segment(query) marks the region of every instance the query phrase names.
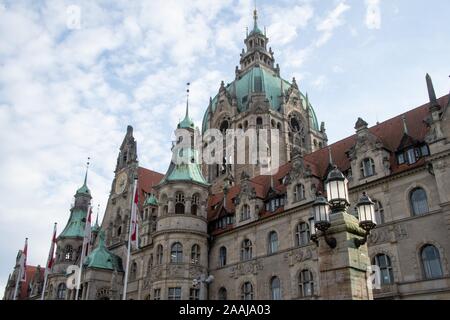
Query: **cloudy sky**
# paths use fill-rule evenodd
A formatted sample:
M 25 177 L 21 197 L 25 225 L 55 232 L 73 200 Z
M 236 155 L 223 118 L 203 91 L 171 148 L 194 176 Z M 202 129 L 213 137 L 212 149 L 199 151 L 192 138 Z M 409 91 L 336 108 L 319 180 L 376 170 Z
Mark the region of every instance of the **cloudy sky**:
M 60 232 L 67 220 L 74 192 L 82 183 L 86 158 L 92 158 L 89 182 L 94 204 L 105 208 L 119 146 L 129 123 L 135 128 L 140 164 L 163 173 L 169 163 L 172 131 L 184 112 L 185 84 L 191 82 L 191 113 L 199 126 L 210 97 L 217 93 L 221 81 L 232 82 L 247 27 L 252 25 L 253 1 L 220 0 L 162 1 L 93 1 L 10 1 L 0 0 L 0 142 L 1 149 L 0 168 L 0 297 L 24 238 L 29 237 L 29 264 L 45 264 L 53 223 L 58 222 Z M 283 78 L 290 80 L 294 75 L 302 91 L 308 93 L 320 121 L 325 121 L 330 143 L 352 134 L 355 121 L 360 115 L 372 125 L 427 102 L 425 75 L 428 71 L 433 77 L 438 97 L 449 92 L 450 31 L 449 27 L 450 3 L 446 0 L 302 0 L 258 1 L 260 25 L 265 26 Z

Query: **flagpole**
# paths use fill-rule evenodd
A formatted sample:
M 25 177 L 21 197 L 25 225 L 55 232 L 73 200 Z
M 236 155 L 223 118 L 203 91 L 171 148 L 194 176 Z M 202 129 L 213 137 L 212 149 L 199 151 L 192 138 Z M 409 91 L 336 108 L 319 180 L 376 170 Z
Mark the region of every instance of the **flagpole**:
M 90 236 L 89 238 L 89 242 L 85 244 L 86 236 L 87 224 L 89 223 L 90 224 L 91 223 L 89 218 L 91 211 L 91 206 L 89 205 L 87 209 L 87 212 L 85 226 L 85 233 L 83 237 L 83 242 L 79 268 L 77 283 L 75 300 L 78 300 L 80 286 L 81 284 L 81 279 L 83 267 L 83 260 L 86 253 L 86 248 L 88 244 L 90 241 Z
M 54 243 L 56 231 L 57 223 L 55 222 L 54 226 L 54 230 L 52 235 L 51 246 L 49 255 L 45 271 L 44 276 L 44 282 L 41 295 L 41 300 L 44 300 L 46 287 L 48 279 L 49 270 L 49 266 L 50 262 L 53 258 L 54 252 Z
M 133 206 L 134 198 L 136 193 L 137 185 L 137 177 L 135 177 L 133 191 L 131 198 L 131 206 L 130 219 L 130 223 L 128 239 L 128 243 L 127 254 L 126 265 L 124 283 L 123 292 L 123 296 L 122 300 L 126 300 L 127 288 L 128 277 L 129 269 L 130 258 L 131 246 L 131 237 L 132 229 L 133 221 L 132 223 L 133 215 Z
M 26 269 L 26 263 L 27 245 L 28 237 L 27 239 L 26 237 L 25 242 L 24 250 L 22 250 L 19 260 L 19 272 L 18 276 L 16 280 L 16 284 L 15 286 L 13 300 L 16 300 L 18 291 L 19 284 L 22 280 L 23 272 L 26 272 L 25 267 Z
M 13 300 L 16 300 L 17 292 L 18 292 L 18 288 L 20 281 L 20 280 L 22 276 L 22 270 L 21 266 L 19 266 L 19 270 L 17 280 L 16 278 L 16 283 L 14 293 Z M 22 263 L 22 256 L 21 254 L 20 263 Z

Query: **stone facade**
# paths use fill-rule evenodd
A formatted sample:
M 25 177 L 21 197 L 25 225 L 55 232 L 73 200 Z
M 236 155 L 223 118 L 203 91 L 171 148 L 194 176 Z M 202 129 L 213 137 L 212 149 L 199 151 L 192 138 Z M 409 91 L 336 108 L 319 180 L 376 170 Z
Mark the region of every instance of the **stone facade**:
M 258 29 L 255 11 L 255 27 L 247 37 L 235 79 L 229 86 L 222 83 L 217 96 L 211 100 L 205 114 L 202 129 L 263 128 L 280 131 L 280 169 L 272 175 L 260 176 L 261 164 L 238 165 L 226 161 L 200 167 L 195 163 L 171 163 L 165 176 L 139 166 L 133 129 L 129 126 L 120 149 L 110 195 L 101 228 L 105 235 L 104 253 L 117 263 L 86 267 L 82 275 L 81 299 L 122 299 L 134 179 L 138 180 L 140 234 L 140 249 L 132 248 L 127 287 L 127 299 L 420 299 L 450 299 L 450 267 L 448 261 L 450 253 L 450 106 L 449 95 L 436 100 L 430 76 L 426 78 L 430 99 L 429 103 L 370 128 L 361 117 L 356 122 L 354 135 L 328 146 L 324 124 L 319 127 L 307 95 L 302 94 L 294 79 L 291 84 L 280 78 L 280 68 L 275 63 L 272 48 L 267 49 L 268 38 Z M 336 238 L 336 248 L 330 248 L 322 235 L 316 243 L 312 237 L 312 206 L 318 191 L 324 191 L 324 182 L 334 163 L 348 178 L 350 206 L 346 211 L 331 214 L 332 225 L 326 236 Z M 81 236 L 63 234 L 58 237 L 56 259 L 46 290 L 45 299 L 74 299 L 74 291 L 57 289 L 67 280 L 67 266 L 78 263 Z M 371 231 L 366 244 L 357 247 L 353 239 L 361 239 L 364 234 L 356 218 L 355 205 L 363 192 L 367 192 L 376 204 L 377 227 Z M 368 287 L 369 265 L 379 265 L 381 273 L 381 287 L 372 290 Z M 75 209 L 86 213 L 91 194 L 78 194 L 69 222 L 73 222 Z M 186 128 L 192 138 L 195 132 L 186 107 L 186 116 L 177 129 Z M 6 288 L 5 298 L 10 299 L 17 265 Z M 240 81 L 248 76 L 255 84 L 242 90 Z M 262 88 L 269 76 L 273 78 L 276 85 Z M 101 239 L 94 239 L 93 247 L 99 248 Z M 209 275 L 215 276 L 213 281 L 202 281 Z M 271 92 L 281 93 L 275 102 Z M 75 250 L 67 256 L 67 246 Z M 174 145 L 174 158 L 180 150 Z M 32 296 L 25 293 L 22 299 Z

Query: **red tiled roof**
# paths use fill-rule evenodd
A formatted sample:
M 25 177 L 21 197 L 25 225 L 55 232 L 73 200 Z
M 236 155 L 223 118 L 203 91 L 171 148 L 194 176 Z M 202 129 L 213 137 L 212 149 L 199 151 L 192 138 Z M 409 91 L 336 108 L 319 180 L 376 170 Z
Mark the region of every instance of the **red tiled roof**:
M 139 200 L 139 206 L 142 207 L 142 205 L 146 199 L 145 193 L 147 194 L 151 193 L 156 194 L 155 190 L 152 187 L 156 185 L 163 179 L 164 175 L 160 173 L 142 167 L 138 167 L 138 178 Z
M 17 297 L 21 300 L 27 299 L 29 296 L 29 291 L 28 289 L 34 277 L 37 270 L 37 266 L 26 265 L 26 281 L 22 282 L 20 282 L 20 290 L 19 297 Z M 40 279 L 43 280 L 44 276 L 45 268 L 40 267 Z

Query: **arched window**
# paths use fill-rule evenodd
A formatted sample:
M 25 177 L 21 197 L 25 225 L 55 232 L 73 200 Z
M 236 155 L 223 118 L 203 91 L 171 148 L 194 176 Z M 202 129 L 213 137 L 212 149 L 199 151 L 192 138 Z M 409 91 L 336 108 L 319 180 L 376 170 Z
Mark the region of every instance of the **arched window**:
M 262 129 L 263 125 L 263 121 L 261 117 L 258 117 L 256 120 L 256 128 L 258 129 Z
M 226 288 L 222 287 L 221 287 L 218 292 L 218 300 L 227 300 L 227 292 Z
M 171 263 L 182 263 L 183 259 L 182 255 L 183 255 L 182 245 L 178 242 L 177 242 L 173 244 L 171 248 Z
M 412 191 L 410 195 L 410 201 L 413 214 L 414 215 L 418 215 L 425 214 L 429 212 L 427 197 L 425 190 L 421 188 L 417 188 L 413 190 Z
M 67 245 L 64 250 L 64 257 L 65 261 L 72 261 L 73 259 L 73 247 L 69 245 Z
M 245 203 L 242 207 L 241 212 L 241 221 L 244 221 L 250 219 L 250 207 L 246 204 Z
M 181 192 L 177 192 L 175 198 L 175 213 L 178 214 L 184 214 L 185 212 L 185 198 L 183 193 Z
M 252 259 L 252 242 L 248 239 L 246 239 L 242 241 L 241 246 L 241 261 L 246 261 Z
M 196 215 L 198 214 L 199 196 L 198 194 L 194 194 L 192 197 L 191 204 L 191 213 L 192 215 Z
M 297 184 L 294 189 L 294 201 L 297 202 L 304 200 L 306 198 L 305 189 L 304 185 L 302 184 Z
M 157 247 L 156 256 L 156 262 L 159 266 L 160 265 L 163 263 L 163 247 L 160 243 Z
M 194 244 L 191 249 L 191 263 L 194 264 L 199 264 L 200 262 L 200 246 L 198 244 Z
M 306 223 L 302 222 L 302 223 L 297 224 L 295 237 L 296 241 L 296 246 L 303 246 L 307 245 L 310 241 L 310 234 L 309 225 Z
M 118 237 L 119 236 L 120 236 L 122 232 L 122 228 L 120 225 L 117 229 L 117 233 L 116 231 Z
M 299 277 L 299 291 L 300 297 L 309 297 L 313 295 L 314 293 L 314 286 L 312 273 L 308 270 L 304 270 L 300 272 Z
M 222 246 L 219 250 L 219 266 L 222 267 L 226 265 L 227 261 L 227 251 L 226 247 Z
M 241 290 L 241 299 L 244 300 L 253 300 L 253 287 L 251 283 L 250 282 L 246 282 L 242 285 Z
M 65 298 L 66 290 L 66 285 L 65 283 L 61 283 L 58 285 L 57 292 L 57 299 L 62 300 L 66 299 Z
M 220 126 L 220 130 L 224 136 L 226 134 L 226 130 L 229 128 L 229 124 L 227 120 L 225 120 L 221 122 Z
M 148 262 L 148 267 L 147 271 L 148 269 L 148 274 L 150 274 L 151 270 L 151 269 L 153 266 L 153 254 L 150 254 L 150 256 Z
M 438 249 L 434 246 L 429 244 L 422 247 L 421 252 L 421 256 L 423 272 L 426 279 L 431 279 L 443 277 L 443 274 L 440 255 Z
M 370 177 L 374 175 L 375 175 L 375 164 L 372 158 L 367 158 L 363 160 L 360 165 L 361 175 L 363 177 Z
M 385 223 L 384 210 L 382 205 L 380 201 L 376 200 L 372 200 L 375 204 L 375 217 L 377 225 L 380 225 Z
M 269 234 L 269 238 L 268 253 L 271 254 L 276 253 L 278 250 L 278 236 L 276 232 L 275 231 L 271 231 Z
M 134 261 L 133 261 L 131 266 L 130 275 L 130 280 L 135 280 L 137 277 L 137 263 Z
M 379 254 L 375 256 L 374 260 L 374 264 L 378 266 L 380 268 L 381 276 L 381 284 L 393 284 L 394 282 L 393 271 L 390 257 L 387 255 L 383 254 Z
M 278 277 L 274 276 L 271 280 L 270 282 L 271 294 L 271 299 L 274 300 L 281 300 L 281 289 L 280 280 Z

